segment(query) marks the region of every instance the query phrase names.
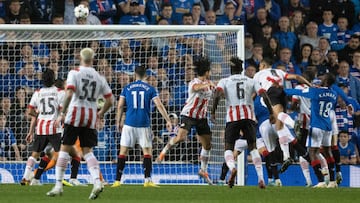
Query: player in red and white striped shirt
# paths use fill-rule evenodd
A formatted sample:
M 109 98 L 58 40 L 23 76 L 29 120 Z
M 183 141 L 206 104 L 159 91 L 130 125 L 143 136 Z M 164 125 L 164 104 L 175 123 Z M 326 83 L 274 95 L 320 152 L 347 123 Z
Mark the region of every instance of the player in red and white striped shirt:
M 266 103 L 270 113 L 276 118 L 275 123 L 275 128 L 279 137 L 280 148 L 282 149 L 283 153 L 283 158 L 284 162 L 282 166 L 280 171 L 284 172 L 288 167 L 293 162 L 290 156 L 289 150 L 288 135 L 292 133 L 288 129 L 283 122 L 285 119 L 281 117 L 287 114 L 282 114 L 285 110 L 287 103 L 286 99 L 286 95 L 283 89 L 283 85 L 285 80 L 296 80 L 311 87 L 311 83 L 303 77 L 299 75 L 293 74 L 289 74 L 279 69 L 272 69 L 270 64 L 267 60 L 262 60 L 259 66 L 260 71 L 255 74 L 254 78 L 256 91 L 257 91 L 259 95 L 263 96 L 265 103 Z
M 54 188 L 46 194 L 49 196 L 61 195 L 63 191 L 63 187 L 62 182 L 67 164 L 70 159 L 69 153 L 72 149 L 78 137 L 80 140 L 80 146 L 82 149 L 83 157 L 87 163 L 89 172 L 95 182 L 91 193 L 88 199 L 96 199 L 102 190 L 102 186 L 99 175 L 100 171 L 98 162 L 92 151 L 92 148 L 97 145 L 97 132 L 95 128 L 96 119 L 103 117 L 105 112 L 111 107 L 113 103 L 112 92 L 104 77 L 103 77 L 92 67 L 94 58 L 94 51 L 90 48 L 85 48 L 80 51 L 81 66 L 78 68 L 69 72 L 67 79 L 67 88 L 64 100 L 63 108 L 60 115 L 57 120 L 57 123 L 65 121 L 63 137 L 63 143 L 61 147 L 55 170 L 56 183 Z M 105 103 L 98 113 L 97 111 L 97 99 L 101 96 L 105 97 Z M 63 116 L 67 113 L 65 117 Z
M 210 61 L 206 58 L 202 58 L 197 61 L 193 63 L 196 67 L 197 75 L 198 77 L 191 81 L 189 84 L 188 94 L 189 96 L 184 107 L 181 112 L 182 119 L 178 133 L 176 137 L 172 138 L 164 148 L 157 159 L 158 162 L 162 162 L 168 150 L 178 143 L 186 140 L 188 134 L 192 127 L 195 126 L 197 131 L 202 148 L 200 156 L 201 164 L 201 168 L 198 174 L 205 179 L 208 184 L 212 184 L 212 182 L 208 175 L 207 171 L 208 161 L 210 157 L 211 141 L 211 133 L 210 128 L 208 124 L 207 117 L 207 110 L 209 101 L 211 98 L 213 90 L 215 87 L 213 83 L 209 80 L 210 76 Z
M 45 148 L 49 142 L 50 142 L 56 154 L 60 150 L 61 138 L 61 128 L 55 127 L 55 122 L 59 113 L 60 108 L 63 100 L 64 92 L 59 90 L 54 85 L 55 79 L 55 75 L 53 71 L 47 68 L 42 75 L 42 79 L 44 87 L 34 92 L 29 105 L 28 104 L 29 111 L 29 115 L 33 116 L 32 124 L 30 127 L 29 133 L 25 140 L 29 141 L 29 142 L 33 140 L 36 118 L 37 116 L 36 133 L 36 137 L 33 146 L 33 150 L 32 154 L 28 159 L 23 177 L 21 184 L 24 185 L 29 182 L 31 173 L 36 161 L 40 154 Z M 35 185 L 39 184 L 39 180 L 42 173 L 46 167 L 50 160 L 46 157 L 43 157 L 40 162 L 39 167 L 35 175 L 35 179 L 33 179 L 31 185 Z M 55 154 L 54 158 L 55 160 L 57 156 Z
M 240 133 L 242 130 L 243 135 L 247 141 L 249 150 L 255 166 L 259 180 L 259 188 L 265 188 L 265 185 L 262 170 L 262 163 L 260 155 L 256 147 L 256 120 L 254 110 L 254 105 L 253 98 L 256 94 L 254 80 L 242 74 L 241 76 L 243 61 L 238 58 L 234 57 L 231 60 L 231 76 L 221 79 L 218 84 L 214 96 L 214 103 L 211 114 L 213 122 L 215 122 L 215 113 L 219 102 L 222 97 L 226 99 L 226 111 L 227 113 L 226 118 L 225 141 L 225 148 L 224 157 L 227 165 L 231 172 L 231 175 L 228 182 L 229 187 L 232 188 L 234 184 L 237 172 L 233 152 L 235 143 L 240 137 Z

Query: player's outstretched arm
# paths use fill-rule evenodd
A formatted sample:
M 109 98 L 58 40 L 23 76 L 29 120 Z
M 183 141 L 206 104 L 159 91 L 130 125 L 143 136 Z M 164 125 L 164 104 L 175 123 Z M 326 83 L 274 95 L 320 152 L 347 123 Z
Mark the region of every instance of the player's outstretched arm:
M 286 79 L 289 80 L 296 80 L 301 83 L 304 84 L 308 85 L 310 87 L 313 85 L 306 79 L 302 76 L 301 75 L 293 74 L 287 74 Z
M 168 114 L 159 97 L 155 97 L 153 100 L 157 108 L 163 117 L 166 121 L 167 122 L 166 125 L 168 131 L 171 132 L 172 130 L 172 126 L 170 118 Z
M 211 113 L 211 121 L 214 123 L 216 123 L 216 119 L 215 115 L 217 108 L 218 104 L 222 97 L 224 97 L 224 93 L 222 89 L 221 88 L 217 88 L 216 90 L 215 88 L 215 91 L 213 95 L 213 103 Z

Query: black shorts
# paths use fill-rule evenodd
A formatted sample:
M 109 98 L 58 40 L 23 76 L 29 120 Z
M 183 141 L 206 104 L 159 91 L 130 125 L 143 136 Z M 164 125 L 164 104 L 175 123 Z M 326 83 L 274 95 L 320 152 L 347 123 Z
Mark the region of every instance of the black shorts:
M 240 138 L 240 131 L 242 131 L 244 137 L 247 141 L 248 145 L 256 142 L 256 122 L 252 120 L 248 119 L 243 119 L 243 120 L 231 122 L 226 123 L 225 136 L 225 143 L 228 143 L 234 145 L 236 141 L 236 140 Z
M 196 119 L 185 116 L 183 116 L 182 119 L 180 127 L 184 129 L 185 129 L 190 132 L 192 127 L 195 126 L 197 131 L 198 135 L 211 135 L 210 127 L 209 127 L 207 119 Z
M 57 152 L 60 150 L 61 142 L 61 135 L 59 132 L 58 134 L 48 135 L 36 135 L 36 137 L 33 146 L 33 151 L 37 152 L 41 152 L 45 149 L 49 142 L 52 146 L 53 147 L 55 152 Z
M 267 95 L 268 95 L 272 105 L 275 106 L 273 105 L 281 104 L 285 109 L 287 105 L 287 98 L 285 93 L 283 89 L 284 88 L 278 87 L 270 87 L 267 91 Z
M 79 137 L 80 143 L 80 147 L 92 147 L 97 146 L 97 130 L 84 127 L 75 127 L 71 125 L 65 124 L 64 127 L 63 140 L 63 144 L 66 145 L 74 145 L 78 137 Z

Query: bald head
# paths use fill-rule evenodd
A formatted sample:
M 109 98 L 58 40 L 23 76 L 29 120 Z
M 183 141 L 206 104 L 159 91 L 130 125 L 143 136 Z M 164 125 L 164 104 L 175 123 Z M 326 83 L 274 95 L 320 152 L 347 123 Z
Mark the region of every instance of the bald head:
M 85 48 L 81 50 L 80 55 L 82 62 L 86 65 L 92 65 L 94 56 L 94 51 L 90 48 Z

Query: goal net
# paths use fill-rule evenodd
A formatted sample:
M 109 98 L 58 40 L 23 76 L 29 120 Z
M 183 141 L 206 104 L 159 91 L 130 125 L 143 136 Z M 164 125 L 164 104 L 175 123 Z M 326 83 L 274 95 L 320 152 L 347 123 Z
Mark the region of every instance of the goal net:
M 1 131 L 10 137 L 1 140 L 0 152 L 1 156 L 0 169 L 10 172 L 15 183 L 21 180 L 27 157 L 31 154 L 32 146 L 25 141 L 31 121 L 26 113 L 27 106 L 34 90 L 42 86 L 40 79 L 41 73 L 47 68 L 54 70 L 58 79 L 66 81 L 68 72 L 79 65 L 79 51 L 85 47 L 91 47 L 96 53 L 94 67 L 98 72 L 104 76 L 110 85 L 117 101 L 123 87 L 134 79 L 134 67 L 140 64 L 147 65 L 148 82 L 157 88 L 161 99 L 175 124 L 179 122 L 181 110 L 187 98 L 187 84 L 196 76 L 193 69 L 193 62 L 201 56 L 206 56 L 212 61 L 211 72 L 211 79 L 216 83 L 219 79 L 230 75 L 229 60 L 232 56 L 238 56 L 244 60 L 243 41 L 243 26 L 95 26 L 77 25 L 73 26 L 33 25 L 25 26 L 5 25 L 0 27 L 0 78 L 1 108 L 7 116 L 7 124 Z M 199 154 L 201 149 L 195 130 L 188 134 L 188 139 L 171 150 L 160 165 L 156 163 L 155 159 L 167 142 L 175 133 L 165 131 L 165 122 L 155 107 L 152 113 L 153 147 L 153 167 L 152 178 L 154 182 L 168 184 L 202 184 L 206 183 L 197 175 L 200 167 Z M 115 126 L 115 106 L 107 113 L 104 120 L 99 123 L 99 130 L 98 146 L 94 149 L 95 155 L 101 163 L 101 171 L 106 181 L 113 183 L 115 176 L 117 155 L 120 147 L 121 133 L 117 132 Z M 209 123 L 212 130 L 212 142 L 211 159 L 209 165 L 209 175 L 215 182 L 219 178 L 223 161 L 225 116 L 224 100 L 218 108 L 217 124 Z M 143 183 L 142 152 L 138 146 L 130 151 L 122 181 L 126 183 Z M 83 182 L 91 182 L 85 164 L 81 164 L 78 179 Z M 44 173 L 41 179 L 43 183 L 54 183 L 54 169 Z M 20 150 L 20 158 L 15 154 L 15 146 Z M 69 165 L 65 178 L 70 174 Z

